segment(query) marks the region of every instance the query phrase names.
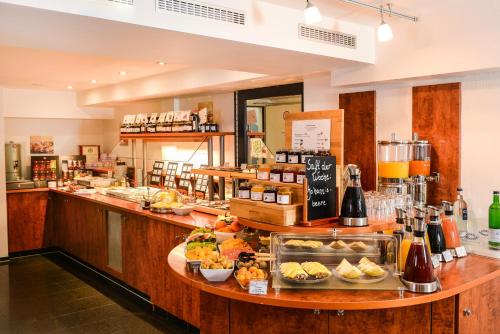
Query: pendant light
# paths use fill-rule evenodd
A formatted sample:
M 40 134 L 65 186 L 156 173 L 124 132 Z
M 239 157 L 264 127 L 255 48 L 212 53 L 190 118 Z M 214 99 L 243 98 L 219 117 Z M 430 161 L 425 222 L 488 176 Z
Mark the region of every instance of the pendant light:
M 381 5 L 380 8 L 381 23 L 378 29 L 377 33 L 379 42 L 385 42 L 389 41 L 393 39 L 393 33 L 391 28 L 389 24 L 384 21 L 383 14 L 383 5 Z M 387 4 L 389 10 L 391 13 L 391 5 Z
M 306 7 L 304 11 L 304 19 L 306 24 L 309 25 L 317 23 L 321 21 L 322 19 L 319 9 L 312 3 L 307 0 L 306 3 L 307 1 Z

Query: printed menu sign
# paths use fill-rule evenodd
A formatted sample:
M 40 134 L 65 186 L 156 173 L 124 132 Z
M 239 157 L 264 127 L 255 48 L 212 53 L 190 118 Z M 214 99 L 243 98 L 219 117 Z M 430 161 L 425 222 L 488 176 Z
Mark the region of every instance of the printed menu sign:
M 312 120 L 298 120 L 292 121 L 292 149 L 319 150 L 330 150 L 330 143 L 331 121 L 328 119 L 314 119 Z
M 311 157 L 306 159 L 305 163 L 307 183 L 307 203 L 308 207 L 307 212 L 307 221 L 335 217 L 336 215 L 336 157 Z

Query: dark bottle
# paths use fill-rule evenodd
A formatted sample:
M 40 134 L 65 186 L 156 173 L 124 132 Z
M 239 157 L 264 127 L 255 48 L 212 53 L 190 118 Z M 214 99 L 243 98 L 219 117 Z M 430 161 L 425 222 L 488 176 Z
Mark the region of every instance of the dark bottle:
M 404 280 L 415 283 L 431 283 L 435 281 L 435 278 L 430 254 L 426 245 L 425 244 L 425 223 L 423 219 L 419 218 L 414 218 L 414 225 L 413 240 L 410 247 L 406 261 L 403 277 Z
M 432 254 L 439 254 L 446 250 L 444 234 L 443 231 L 440 218 L 441 211 L 437 208 L 433 206 L 428 206 L 429 218 L 429 222 L 427 228 L 427 232 L 429 240 L 431 250 Z
M 340 221 L 342 225 L 351 226 L 364 226 L 368 225 L 367 218 L 367 213 L 365 200 L 361 184 L 360 176 L 361 172 L 358 166 L 350 164 L 346 167 L 346 172 L 349 176 L 349 178 L 343 198 L 341 209 L 341 217 Z

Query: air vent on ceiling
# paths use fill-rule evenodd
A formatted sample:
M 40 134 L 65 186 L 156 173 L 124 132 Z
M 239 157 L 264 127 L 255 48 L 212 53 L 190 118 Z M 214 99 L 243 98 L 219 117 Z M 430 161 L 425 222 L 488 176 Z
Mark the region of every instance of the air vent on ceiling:
M 175 0 L 157 0 L 157 11 L 164 12 L 175 13 L 219 21 L 240 25 L 245 25 L 246 13 L 236 10 L 203 3 L 197 1 Z
M 134 5 L 134 0 L 105 0 L 109 2 L 124 4 L 129 5 Z
M 351 48 L 356 48 L 357 38 L 355 35 L 352 35 L 338 32 L 331 30 L 308 26 L 303 24 L 299 24 L 299 38 L 302 38 L 310 40 L 319 41 L 330 44 Z

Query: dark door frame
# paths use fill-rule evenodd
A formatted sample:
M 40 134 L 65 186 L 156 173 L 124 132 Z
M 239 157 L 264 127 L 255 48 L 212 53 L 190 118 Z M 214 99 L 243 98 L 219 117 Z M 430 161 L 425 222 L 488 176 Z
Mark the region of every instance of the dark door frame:
M 247 129 L 246 108 L 247 100 L 274 97 L 280 96 L 301 95 L 302 112 L 304 109 L 304 99 L 303 82 L 291 84 L 259 88 L 246 90 L 236 91 L 234 95 L 235 99 L 235 146 L 236 150 L 235 157 L 237 166 L 243 163 L 247 163 L 248 139 L 246 135 Z

